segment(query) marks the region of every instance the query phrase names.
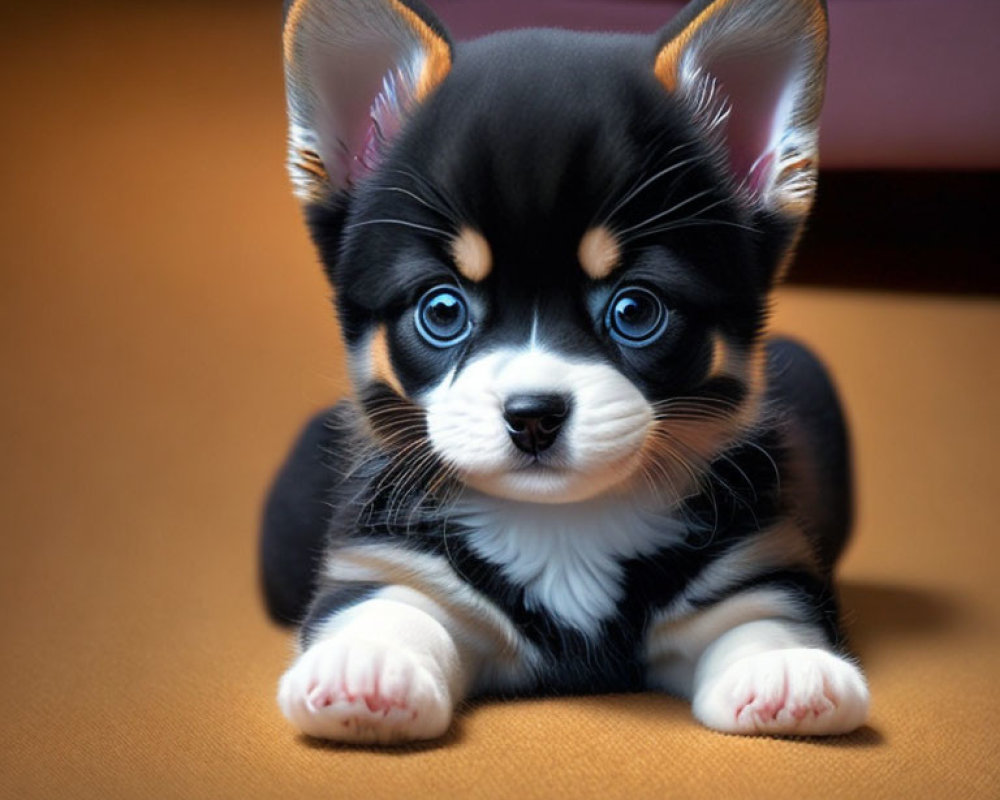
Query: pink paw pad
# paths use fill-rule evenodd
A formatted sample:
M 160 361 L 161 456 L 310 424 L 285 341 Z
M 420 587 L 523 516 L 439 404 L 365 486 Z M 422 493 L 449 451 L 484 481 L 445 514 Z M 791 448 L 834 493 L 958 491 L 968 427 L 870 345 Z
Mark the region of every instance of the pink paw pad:
M 443 734 L 450 722 L 452 706 L 440 676 L 427 661 L 397 647 L 375 648 L 366 640 L 353 651 L 338 639 L 330 639 L 313 646 L 297 660 L 282 679 L 279 689 L 279 704 L 286 716 L 303 732 L 311 736 L 355 743 L 390 743 L 408 740 L 434 738 Z
M 868 691 L 861 673 L 852 663 L 833 654 L 816 648 L 790 648 L 785 650 L 769 651 L 737 660 L 727 669 L 700 687 L 693 698 L 695 715 L 709 727 L 729 733 L 781 735 L 829 735 L 846 733 L 863 724 L 868 709 Z
M 407 710 L 407 703 L 402 697 L 389 697 L 376 692 L 364 695 L 363 699 L 366 706 L 370 712 L 375 713 L 381 712 L 384 714 L 393 709 Z
M 331 706 L 334 701 L 334 696 L 328 691 L 319 686 L 315 686 L 309 690 L 306 700 L 308 706 L 313 709 L 317 710 Z

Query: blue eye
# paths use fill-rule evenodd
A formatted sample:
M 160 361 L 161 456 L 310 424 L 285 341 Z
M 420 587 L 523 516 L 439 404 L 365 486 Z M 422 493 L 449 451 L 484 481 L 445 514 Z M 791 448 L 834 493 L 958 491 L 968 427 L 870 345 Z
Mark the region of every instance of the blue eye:
M 471 331 L 471 325 L 467 302 L 456 288 L 444 286 L 439 286 L 425 293 L 418 302 L 415 312 L 415 322 L 417 330 L 428 343 L 436 347 L 443 348 L 452 346 L 465 339 Z
M 605 325 L 612 338 L 621 345 L 632 347 L 643 347 L 655 341 L 665 330 L 668 323 L 669 313 L 661 301 L 653 292 L 641 287 L 628 287 L 617 292 L 608 305 L 605 317 Z

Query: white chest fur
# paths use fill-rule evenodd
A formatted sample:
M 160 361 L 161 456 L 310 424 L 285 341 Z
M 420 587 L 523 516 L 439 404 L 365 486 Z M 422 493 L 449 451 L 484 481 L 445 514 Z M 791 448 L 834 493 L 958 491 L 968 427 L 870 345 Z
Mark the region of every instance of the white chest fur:
M 550 613 L 562 622 L 588 634 L 595 634 L 602 622 L 613 615 L 623 593 L 624 561 L 648 554 L 683 539 L 683 526 L 671 517 L 647 511 L 635 505 L 609 501 L 562 505 L 524 504 L 481 496 L 462 502 L 453 518 L 469 528 L 467 543 L 477 555 L 498 568 L 508 580 L 525 588 L 525 603 L 529 608 Z

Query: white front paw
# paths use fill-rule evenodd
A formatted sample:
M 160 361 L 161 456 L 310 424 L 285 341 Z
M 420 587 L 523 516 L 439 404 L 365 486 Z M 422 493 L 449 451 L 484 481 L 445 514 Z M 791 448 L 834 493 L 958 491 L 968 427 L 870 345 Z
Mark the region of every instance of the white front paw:
M 301 655 L 281 679 L 278 695 L 279 706 L 286 717 L 303 732 L 312 736 L 345 742 L 385 744 L 435 738 L 443 735 L 450 725 L 453 705 L 446 679 L 432 657 L 408 648 L 365 639 L 355 634 L 343 632 L 317 642 Z
M 855 665 L 822 649 L 814 648 L 789 648 L 761 653 L 740 658 L 716 677 L 707 679 L 698 687 L 693 700 L 693 714 L 708 727 L 728 733 L 786 735 L 832 735 L 848 733 L 866 722 L 869 703 L 869 693 L 864 677 Z

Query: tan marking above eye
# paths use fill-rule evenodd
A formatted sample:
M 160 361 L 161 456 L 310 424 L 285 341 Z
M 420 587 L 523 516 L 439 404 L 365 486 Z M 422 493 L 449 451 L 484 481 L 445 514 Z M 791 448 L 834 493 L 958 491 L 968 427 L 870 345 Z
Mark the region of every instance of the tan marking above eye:
M 612 232 L 602 225 L 588 230 L 581 239 L 578 250 L 578 260 L 585 273 L 592 279 L 597 280 L 605 278 L 619 265 L 621 258 L 621 249 L 618 241 Z
M 485 238 L 480 233 L 465 225 L 451 243 L 451 254 L 460 273 L 467 279 L 474 282 L 479 282 L 483 280 L 490 274 L 492 267 L 492 253 L 489 245 Z

